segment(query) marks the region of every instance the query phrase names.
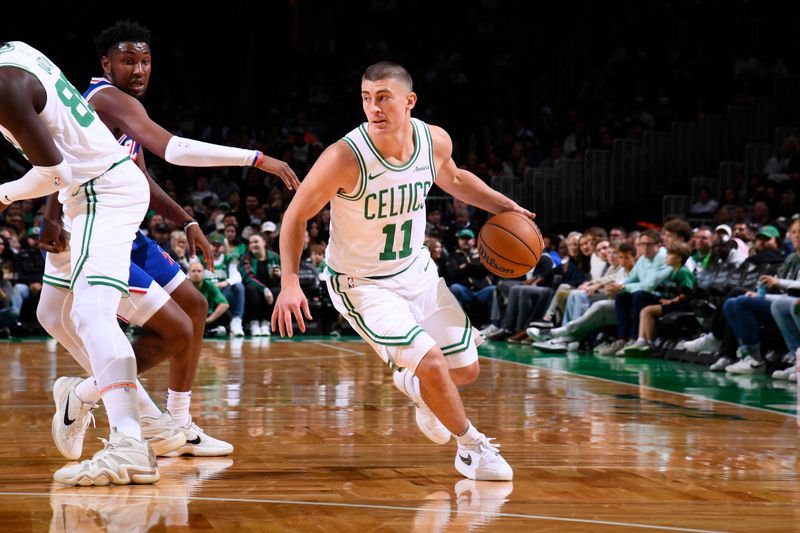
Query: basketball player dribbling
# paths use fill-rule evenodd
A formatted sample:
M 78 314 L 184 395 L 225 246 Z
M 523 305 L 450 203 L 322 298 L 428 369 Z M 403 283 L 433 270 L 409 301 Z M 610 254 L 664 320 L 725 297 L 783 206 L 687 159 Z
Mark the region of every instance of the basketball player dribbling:
M 435 443 L 445 444 L 453 435 L 457 442 L 456 469 L 467 478 L 478 480 L 512 480 L 513 471 L 491 439 L 479 432 L 468 420 L 456 386 L 474 382 L 479 372 L 477 352 L 470 322 L 439 275 L 423 242 L 426 221 L 425 198 L 434 181 L 446 193 L 492 213 L 515 211 L 533 219 L 534 215 L 494 190 L 473 175 L 457 168 L 452 158 L 452 142 L 445 130 L 410 117 L 417 100 L 409 73 L 399 65 L 383 61 L 367 68 L 361 82 L 362 106 L 368 120 L 325 151 L 311 169 L 284 215 L 280 240 L 283 285 L 272 316 L 272 329 L 291 337 L 293 316 L 300 330 L 305 331 L 304 317 L 311 319 L 307 301 L 299 285 L 298 270 L 306 221 L 331 202 L 330 244 L 326 254 L 328 289 L 335 307 L 383 360 L 396 369 L 394 384 L 416 404 L 418 426 Z

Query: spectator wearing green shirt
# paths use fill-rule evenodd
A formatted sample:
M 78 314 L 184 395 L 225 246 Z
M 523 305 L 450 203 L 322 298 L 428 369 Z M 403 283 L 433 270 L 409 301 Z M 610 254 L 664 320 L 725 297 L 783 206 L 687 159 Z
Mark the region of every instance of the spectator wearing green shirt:
M 190 264 L 189 269 L 189 279 L 205 298 L 208 303 L 208 315 L 206 321 L 205 330 L 207 335 L 221 336 L 226 334 L 232 318 L 229 309 L 230 306 L 227 300 L 213 280 L 206 279 L 205 274 L 205 269 L 199 260 Z
M 239 269 L 245 288 L 245 317 L 249 323 L 252 336 L 270 336 L 270 318 L 274 302 L 280 290 L 280 256 L 272 250 L 268 249 L 266 239 L 260 234 L 252 234 L 248 240 L 248 253 L 240 260 Z
M 239 235 L 239 229 L 237 225 L 232 224 L 225 225 L 223 234 L 225 239 L 227 250 L 227 254 L 234 260 L 238 262 L 246 252 L 246 246 Z
M 245 292 L 238 266 L 239 258 L 226 250 L 226 240 L 223 234 L 213 231 L 208 237 L 213 257 L 214 270 L 213 275 L 216 285 L 231 305 L 231 313 L 232 317 L 230 329 L 232 335 L 237 337 L 245 335 L 242 325 L 245 306 Z
M 656 319 L 666 313 L 687 310 L 689 295 L 697 283 L 694 275 L 684 264 L 692 252 L 688 244 L 676 241 L 667 248 L 667 256 L 665 262 L 672 270 L 668 278 L 657 287 L 654 292 L 660 298 L 658 304 L 649 305 L 641 309 L 640 313 L 638 338 L 635 343 L 624 349 L 625 355 L 639 355 L 652 351 L 656 333 Z

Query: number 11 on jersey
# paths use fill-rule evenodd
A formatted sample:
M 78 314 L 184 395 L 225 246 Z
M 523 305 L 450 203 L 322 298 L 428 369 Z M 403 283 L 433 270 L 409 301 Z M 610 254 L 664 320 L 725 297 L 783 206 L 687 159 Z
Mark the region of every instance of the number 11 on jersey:
M 398 252 L 394 251 L 396 231 L 396 224 L 388 224 L 383 227 L 382 231 L 386 236 L 385 246 L 383 251 L 379 256 L 380 261 L 386 261 L 398 259 L 402 259 L 412 254 L 411 246 L 412 226 L 413 220 L 408 220 L 400 226 L 403 236 L 403 243 L 398 256 Z

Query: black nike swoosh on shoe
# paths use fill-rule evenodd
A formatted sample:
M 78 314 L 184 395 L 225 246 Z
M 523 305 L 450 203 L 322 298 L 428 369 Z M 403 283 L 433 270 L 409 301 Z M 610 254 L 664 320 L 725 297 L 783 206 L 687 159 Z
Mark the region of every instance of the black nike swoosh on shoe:
M 468 454 L 466 458 L 458 454 L 459 459 L 466 465 L 468 466 L 471 465 L 472 461 L 470 454 L 469 456 Z
M 68 394 L 66 409 L 65 407 L 64 418 L 64 424 L 67 426 L 71 425 L 75 420 L 74 419 L 70 420 L 68 416 L 69 408 L 69 396 Z
M 186 444 L 197 445 L 201 443 L 201 438 L 198 436 L 191 440 L 186 439 Z

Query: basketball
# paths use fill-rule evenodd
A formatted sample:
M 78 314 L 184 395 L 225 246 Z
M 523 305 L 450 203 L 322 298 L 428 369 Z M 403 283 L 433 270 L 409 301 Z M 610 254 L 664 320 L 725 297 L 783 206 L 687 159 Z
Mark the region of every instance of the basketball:
M 505 278 L 513 278 L 522 276 L 537 264 L 544 248 L 544 242 L 540 231 L 533 221 L 521 214 L 514 212 L 504 212 L 491 217 L 482 228 L 477 238 L 477 246 L 481 262 L 492 273 Z

